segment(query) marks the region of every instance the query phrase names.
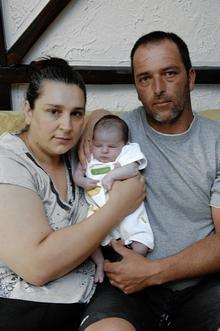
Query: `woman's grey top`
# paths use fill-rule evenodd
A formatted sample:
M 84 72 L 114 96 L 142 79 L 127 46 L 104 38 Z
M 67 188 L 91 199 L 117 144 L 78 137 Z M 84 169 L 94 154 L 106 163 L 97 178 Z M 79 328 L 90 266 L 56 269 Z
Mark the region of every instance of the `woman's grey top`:
M 68 202 L 63 201 L 60 197 L 53 182 L 46 172 L 42 169 L 23 141 L 18 136 L 6 133 L 0 137 L 0 183 L 19 186 L 30 190 L 36 192 L 43 203 L 44 210 L 49 224 L 54 231 L 71 225 L 85 218 L 87 213 L 87 205 L 81 190 L 74 185 L 72 178 L 72 169 L 76 161 L 74 152 L 69 153 L 63 158 L 66 166 L 66 175 L 68 187 Z M 88 302 L 94 292 L 95 288 L 93 276 L 94 276 L 94 264 L 88 260 L 78 267 L 66 275 L 43 286 L 37 287 L 26 282 L 12 271 L 3 261 L 0 261 L 0 297 L 12 298 L 32 301 L 58 303 Z

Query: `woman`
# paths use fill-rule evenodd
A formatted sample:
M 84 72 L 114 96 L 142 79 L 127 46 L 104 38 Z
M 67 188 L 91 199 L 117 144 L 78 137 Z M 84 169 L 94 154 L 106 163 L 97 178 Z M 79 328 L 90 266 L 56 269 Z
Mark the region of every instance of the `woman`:
M 72 174 L 75 164 L 75 154 L 72 149 L 77 143 L 82 131 L 85 110 L 86 96 L 85 86 L 80 76 L 62 59 L 51 58 L 35 62 L 34 69 L 27 92 L 24 110 L 27 126 L 26 130 L 17 134 L 5 134 L 0 137 L 0 267 L 1 272 L 0 289 L 0 329 L 5 331 L 10 330 L 77 330 L 80 317 L 86 302 L 89 301 L 95 290 L 93 278 L 94 274 L 93 264 L 87 259 L 110 230 L 137 207 L 144 198 L 143 184 L 138 177 L 115 184 L 107 204 L 91 217 L 86 220 L 87 207 L 81 192 L 73 183 Z

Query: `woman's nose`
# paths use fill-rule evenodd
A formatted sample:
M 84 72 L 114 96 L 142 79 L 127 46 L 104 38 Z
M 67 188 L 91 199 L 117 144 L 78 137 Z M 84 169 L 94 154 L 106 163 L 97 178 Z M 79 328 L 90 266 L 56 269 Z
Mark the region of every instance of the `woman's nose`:
M 66 115 L 64 115 L 61 119 L 60 126 L 62 130 L 66 131 L 70 131 L 72 129 L 72 125 L 70 116 Z

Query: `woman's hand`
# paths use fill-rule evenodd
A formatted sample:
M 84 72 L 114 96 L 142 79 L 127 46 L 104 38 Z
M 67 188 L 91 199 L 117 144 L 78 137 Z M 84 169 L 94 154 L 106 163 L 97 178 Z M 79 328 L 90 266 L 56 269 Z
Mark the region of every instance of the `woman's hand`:
M 95 125 L 103 116 L 112 114 L 104 109 L 97 109 L 99 110 L 94 110 L 87 118 L 87 120 L 81 137 L 80 142 L 78 149 L 78 151 L 79 159 L 84 170 L 86 167 L 87 160 L 90 160 L 91 152 L 91 148 L 93 136 L 93 130 Z
M 138 207 L 146 197 L 146 187 L 145 178 L 139 174 L 137 176 L 122 181 L 118 181 L 114 182 L 112 188 L 109 192 L 109 198 L 108 202 L 113 204 L 111 208 L 117 209 L 122 216 L 124 218 L 138 208 Z

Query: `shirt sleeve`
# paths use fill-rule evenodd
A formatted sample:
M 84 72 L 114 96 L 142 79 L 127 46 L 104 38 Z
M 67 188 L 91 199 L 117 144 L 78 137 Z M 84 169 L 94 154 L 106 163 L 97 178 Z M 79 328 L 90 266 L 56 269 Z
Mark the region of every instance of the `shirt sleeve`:
M 139 165 L 139 170 L 146 168 L 147 164 L 147 160 L 143 153 L 141 151 L 139 144 L 135 143 L 130 143 L 126 145 L 125 145 L 122 150 L 119 156 L 116 161 L 120 163 L 121 167 L 122 166 L 135 162 L 137 162 Z
M 220 208 L 220 173 L 215 180 L 211 190 L 210 205 L 211 206 L 215 207 Z
M 216 174 L 215 179 L 211 188 L 210 202 L 210 206 L 211 206 L 215 207 L 220 208 L 220 147 L 218 143 L 217 147 L 218 145 L 217 151 L 218 149 L 218 162 Z
M 37 192 L 36 184 L 34 178 L 35 177 L 27 167 L 19 159 L 8 157 L 0 157 L 0 184 L 7 184 L 19 186 L 30 189 L 35 192 Z

